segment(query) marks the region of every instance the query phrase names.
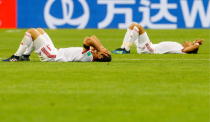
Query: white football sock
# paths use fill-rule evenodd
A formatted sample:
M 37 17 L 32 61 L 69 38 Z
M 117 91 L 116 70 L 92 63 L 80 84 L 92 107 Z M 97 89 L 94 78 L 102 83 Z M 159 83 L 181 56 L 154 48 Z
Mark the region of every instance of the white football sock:
M 131 30 L 129 29 L 127 29 L 127 30 L 124 37 L 123 41 L 123 45 L 122 43 L 121 48 L 125 48 L 125 43 L 127 39 L 128 41 L 129 34 Z
M 33 41 L 23 54 L 26 55 L 30 55 L 34 50 L 34 46 Z
M 31 44 L 33 42 L 32 39 L 31 34 L 27 32 L 26 32 L 22 40 L 18 49 L 14 55 L 16 56 L 20 56 L 23 55 L 23 54 L 26 50 Z
M 124 44 L 125 49 L 126 49 L 128 52 L 135 41 L 136 40 L 138 39 L 139 35 L 139 31 L 138 27 L 134 26 L 133 30 L 130 31 L 128 35 L 128 37 Z

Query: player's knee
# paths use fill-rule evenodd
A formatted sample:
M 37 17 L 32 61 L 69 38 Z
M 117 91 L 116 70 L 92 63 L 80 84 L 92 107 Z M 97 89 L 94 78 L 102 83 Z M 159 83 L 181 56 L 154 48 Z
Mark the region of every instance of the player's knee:
M 32 37 L 35 32 L 37 30 L 35 28 L 31 28 L 26 31 L 26 32 L 30 34 L 31 34 Z
M 129 29 L 133 30 L 133 29 L 136 25 L 138 28 L 138 24 L 133 22 L 133 23 L 130 24 Z
M 31 28 L 29 29 L 25 32 L 31 33 L 36 30 L 34 29 L 36 28 Z
M 37 32 L 38 31 L 42 34 L 46 33 L 45 32 L 44 29 L 40 28 L 37 28 Z
M 26 31 L 31 34 L 32 39 L 35 40 L 40 34 L 41 36 L 41 34 L 38 30 L 34 28 L 31 28 Z
M 133 30 L 135 26 L 136 27 L 137 27 L 139 31 L 139 34 L 143 34 L 145 32 L 143 27 L 139 24 L 135 23 L 132 23 L 129 27 L 129 29 Z

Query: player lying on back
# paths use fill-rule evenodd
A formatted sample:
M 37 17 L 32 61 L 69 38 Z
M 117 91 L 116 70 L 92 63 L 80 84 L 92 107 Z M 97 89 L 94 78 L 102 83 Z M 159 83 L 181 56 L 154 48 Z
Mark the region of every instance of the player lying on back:
M 111 61 L 111 57 L 110 53 L 101 43 L 97 38 L 96 36 L 86 37 L 83 42 L 83 47 L 75 47 L 63 48 L 57 49 L 48 35 L 43 29 L 39 28 L 35 29 L 28 29 L 24 36 L 18 49 L 15 54 L 9 58 L 2 61 L 30 61 L 29 57 L 33 50 L 34 52 L 38 54 L 41 60 L 41 61 L 60 62 L 89 62 L 93 61 L 100 62 L 109 62 Z
M 128 54 L 130 53 L 130 49 L 133 44 L 135 44 L 137 48 L 137 53 L 142 54 L 140 53 L 158 54 L 164 54 L 168 53 L 175 54 L 187 54 L 185 53 L 192 54 L 192 53 L 194 54 L 198 52 L 199 47 L 202 43 L 202 40 L 196 40 L 192 42 L 185 42 L 182 44 L 175 42 L 168 41 L 157 43 L 159 44 L 152 44 L 152 43 L 149 38 L 143 27 L 141 25 L 134 23 L 132 23 L 127 30 L 127 31 L 124 38 L 123 43 L 121 46 L 122 47 L 115 50 L 111 52 L 117 54 Z

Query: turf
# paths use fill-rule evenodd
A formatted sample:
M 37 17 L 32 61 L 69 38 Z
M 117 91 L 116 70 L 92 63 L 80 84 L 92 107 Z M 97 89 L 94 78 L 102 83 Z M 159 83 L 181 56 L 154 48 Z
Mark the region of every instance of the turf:
M 49 62 L 40 62 L 36 54 L 31 55 L 31 62 L 0 62 L 0 121 L 3 122 L 100 122 L 179 122 L 209 122 L 210 120 L 210 65 L 210 30 L 206 29 L 179 29 L 175 30 L 147 30 L 154 43 L 167 40 L 181 42 L 201 38 L 205 40 L 199 51 L 199 54 L 170 54 L 158 55 L 146 54 L 138 55 L 133 47 L 130 55 L 112 55 L 113 59 L 112 63 L 87 63 L 71 62 L 67 63 Z M 57 47 L 81 46 L 82 39 L 86 36 L 94 34 L 98 36 L 106 47 L 110 50 L 120 47 L 125 30 L 108 29 L 104 30 L 89 29 L 85 30 L 62 29 L 60 30 L 46 30 L 52 38 Z M 2 30 L 0 32 L 0 58 L 6 58 L 15 52 L 23 35 L 25 30 Z

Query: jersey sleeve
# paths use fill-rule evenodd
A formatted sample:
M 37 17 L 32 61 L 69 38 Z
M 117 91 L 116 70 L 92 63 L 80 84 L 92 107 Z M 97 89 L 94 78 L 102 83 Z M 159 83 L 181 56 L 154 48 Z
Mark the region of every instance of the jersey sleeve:
M 87 52 L 83 52 L 83 54 L 81 55 L 83 55 L 80 61 L 83 62 L 92 62 L 93 60 L 93 56 L 91 52 L 89 51 L 85 51 Z

